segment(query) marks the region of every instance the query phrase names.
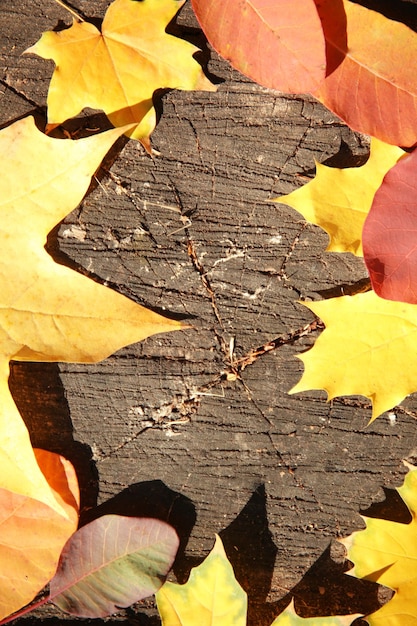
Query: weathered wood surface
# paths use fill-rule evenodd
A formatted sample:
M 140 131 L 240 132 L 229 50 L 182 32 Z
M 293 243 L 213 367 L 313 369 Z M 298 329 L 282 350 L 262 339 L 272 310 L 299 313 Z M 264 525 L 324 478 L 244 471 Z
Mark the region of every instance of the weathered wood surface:
M 355 165 L 366 157 L 368 145 L 311 98 L 285 96 L 259 87 L 233 71 L 212 53 L 209 70 L 224 81 L 216 93 L 168 93 L 162 100 L 162 117 L 152 140 L 155 155 L 151 159 L 137 143 L 121 141 L 114 162 L 100 169 L 100 181 L 49 242 L 54 254 L 148 307 L 185 317 L 194 328 L 156 337 L 125 349 L 99 365 L 14 364 L 10 386 L 31 431 L 34 444 L 66 454 L 79 470 L 83 499 L 83 522 L 95 515 L 94 504 L 110 501 L 102 510 L 158 516 L 175 524 L 183 543 L 174 573 L 184 582 L 190 568 L 211 549 L 215 533 L 220 531 L 240 582 L 250 594 L 250 626 L 267 626 L 290 599 L 286 595 L 314 563 L 313 571 L 295 588 L 296 606 L 304 615 L 369 611 L 378 606 L 375 590 L 342 575 L 343 565 L 331 562 L 328 547 L 332 540 L 362 526 L 358 510 L 383 499 L 382 486 L 399 486 L 404 472 L 401 459 L 417 457 L 415 414 L 417 403 L 413 396 L 397 409 L 395 425 L 384 416 L 368 427 L 371 407 L 361 398 L 339 399 L 327 404 L 323 392 L 286 395 L 301 375 L 302 364 L 293 356 L 311 346 L 319 331 L 302 331 L 314 318 L 298 301 L 338 293 L 366 276 L 362 262 L 348 255 L 325 254 L 327 238 L 319 229 L 306 225 L 294 211 L 268 200 L 296 188 L 314 174 L 314 159 L 340 165 Z M 5 124 L 44 106 L 52 63 L 20 54 L 46 30 L 69 18 L 53 0 L 0 0 L 1 66 L 1 124 Z M 159 624 L 151 602 L 146 602 L 109 620 L 137 624 Z M 102 17 L 108 1 L 77 0 L 72 4 L 86 16 Z M 52 609 L 44 609 L 23 623 L 59 623 L 65 619 Z M 190 36 L 200 36 L 190 9 L 186 6 L 177 22 Z M 271 352 L 257 349 L 274 341 Z

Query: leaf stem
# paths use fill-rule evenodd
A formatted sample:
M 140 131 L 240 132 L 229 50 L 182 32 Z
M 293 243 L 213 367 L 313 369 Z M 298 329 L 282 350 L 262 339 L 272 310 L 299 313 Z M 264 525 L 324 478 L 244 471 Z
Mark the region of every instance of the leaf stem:
M 56 2 L 73 15 L 74 18 L 79 22 L 83 22 L 85 21 L 74 9 L 69 6 L 62 0 L 55 0 Z
M 0 621 L 0 626 L 8 623 L 24 615 L 45 604 L 50 600 L 50 596 L 46 595 L 41 599 L 30 604 L 5 618 Z

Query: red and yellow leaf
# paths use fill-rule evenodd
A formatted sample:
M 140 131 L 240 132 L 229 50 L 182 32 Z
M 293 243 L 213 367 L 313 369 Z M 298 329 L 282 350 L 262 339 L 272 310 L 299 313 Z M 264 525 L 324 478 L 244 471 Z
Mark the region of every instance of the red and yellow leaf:
M 314 0 L 282 0 L 278 3 L 267 0 L 246 0 L 239 2 L 232 0 L 192 0 L 192 5 L 203 30 L 213 47 L 238 70 L 262 85 L 288 92 L 306 92 L 317 88 L 319 83 L 324 80 L 326 71 L 326 43 L 321 23 Z M 334 6 L 342 0 L 332 0 Z
M 101 32 L 90 22 L 74 22 L 70 28 L 57 32 L 45 32 L 37 43 L 26 51 L 54 61 L 56 65 L 48 93 L 48 122 L 55 126 L 76 115 L 85 107 L 104 110 L 114 126 L 136 125 L 125 133 L 139 140 L 149 149 L 149 137 L 156 125 L 156 115 L 152 100 L 155 90 L 164 88 L 190 90 L 199 89 L 214 91 L 215 87 L 203 74 L 201 67 L 193 57 L 198 50 L 194 45 L 164 32 L 185 0 L 115 0 L 108 9 L 103 21 Z
M 376 193 L 372 206 L 364 225 L 363 234 L 364 257 L 370 276 L 373 288 L 378 295 L 383 298 L 417 304 L 417 151 L 415 151 L 403 159 L 387 173 L 381 186 Z

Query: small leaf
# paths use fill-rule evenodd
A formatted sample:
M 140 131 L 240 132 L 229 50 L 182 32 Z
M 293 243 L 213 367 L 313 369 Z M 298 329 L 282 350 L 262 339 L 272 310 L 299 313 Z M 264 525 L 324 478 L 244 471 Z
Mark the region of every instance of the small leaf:
M 395 590 L 395 595 L 382 608 L 366 617 L 366 621 L 372 626 L 410 626 L 417 623 L 417 608 L 416 603 L 417 583 L 417 470 L 413 466 L 409 466 L 410 470 L 406 476 L 403 485 L 397 490 L 410 511 L 412 520 L 409 524 L 405 524 L 376 518 L 363 517 L 366 524 L 366 529 L 354 533 L 342 541 L 348 551 L 348 558 L 355 564 L 349 574 L 376 582 Z
M 149 137 L 156 125 L 156 113 L 151 100 L 156 89 L 202 89 L 212 91 L 216 89 L 203 74 L 201 67 L 192 56 L 199 50 L 188 42 L 166 33 L 165 29 L 183 4 L 185 0 L 115 0 L 108 9 L 102 24 L 101 32 L 90 22 L 74 22 L 70 28 L 56 32 L 51 31 L 44 33 L 39 41 L 26 51 L 54 61 L 56 65 L 48 93 L 48 123 L 55 125 L 75 116 L 85 107 L 102 109 L 115 127 L 135 123 L 135 128 L 125 133 L 139 140 L 150 150 Z
M 323 617 L 303 618 L 297 615 L 294 608 L 294 603 L 292 599 L 291 604 L 275 619 L 271 626 L 350 626 L 354 620 L 361 616 L 360 614 L 356 614 L 343 616 L 329 616 Z
M 205 34 L 213 47 L 239 71 L 264 86 L 288 92 L 305 92 L 317 88 L 319 83 L 324 80 L 326 71 L 326 51 L 325 38 L 314 0 L 282 0 L 278 3 L 267 0 L 245 0 L 238 2 L 231 0 L 220 2 L 216 0 L 191 0 L 194 10 Z M 341 1 L 332 0 L 334 6 Z
M 326 251 L 339 252 L 350 252 L 358 256 L 362 256 L 362 232 L 364 223 L 376 192 L 380 186 L 386 173 L 405 153 L 399 148 L 382 142 L 374 138 L 371 141 L 370 155 L 368 161 L 361 167 L 338 169 L 319 164 L 315 165 L 317 169 L 316 177 L 310 182 L 286 196 L 279 197 L 274 201 L 289 205 L 303 215 L 306 220 L 319 226 L 329 234 L 330 240 Z
M 49 581 L 55 572 L 62 549 L 67 540 L 76 530 L 78 522 L 78 486 L 75 472 L 71 464 L 61 456 L 42 450 L 35 450 L 39 466 L 57 501 L 61 513 L 35 498 L 22 495 L 0 487 L 0 619 L 3 619 L 30 602 L 33 598 Z
M 192 569 L 188 582 L 183 585 L 166 582 L 156 595 L 157 604 L 162 620 L 163 626 L 214 626 L 246 626 L 247 596 L 234 577 L 233 569 L 227 558 L 220 538 L 216 536 L 216 543 L 212 550 L 201 565 Z
M 381 186 L 376 193 L 371 209 L 364 225 L 363 236 L 364 255 L 373 288 L 381 298 L 417 304 L 417 159 L 417 150 L 402 159 L 387 173 Z
M 330 25 L 326 33 L 328 63 L 331 67 L 333 57 L 335 69 L 327 73 L 326 78 L 317 90 L 312 92 L 323 104 L 339 116 L 353 129 L 376 137 L 387 143 L 404 146 L 413 146 L 417 141 L 417 75 L 415 71 L 415 61 L 417 54 L 417 34 L 403 24 L 389 19 L 383 15 L 348 0 L 343 0 L 347 19 L 347 48 L 340 45 L 340 38 L 337 20 L 333 20 L 334 26 Z M 333 5 L 333 0 L 327 0 L 321 3 L 324 7 Z
M 57 573 L 50 583 L 50 599 L 62 610 L 81 617 L 99 618 L 113 614 L 121 607 L 126 607 L 154 593 L 159 589 L 175 558 L 179 543 L 175 530 L 164 522 L 154 519 L 125 517 L 113 515 L 107 515 L 97 519 L 78 530 L 70 539 L 63 550 Z
M 372 401 L 373 411 L 372 421 L 382 413 L 399 403 L 409 394 L 417 390 L 416 354 L 417 350 L 417 306 L 379 298 L 373 291 L 354 296 L 345 296 L 317 302 L 302 303 L 322 319 L 326 327 L 311 349 L 298 357 L 304 363 L 305 371 L 299 383 L 292 388 L 290 393 L 300 392 L 312 389 L 322 389 L 327 392 L 329 400 L 337 396 L 350 395 L 364 395 Z

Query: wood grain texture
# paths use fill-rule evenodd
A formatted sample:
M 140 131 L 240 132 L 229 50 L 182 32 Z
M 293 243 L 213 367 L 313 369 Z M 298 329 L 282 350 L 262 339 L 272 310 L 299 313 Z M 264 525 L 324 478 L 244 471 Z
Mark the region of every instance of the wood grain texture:
M 161 99 L 162 117 L 151 141 L 155 152 L 151 159 L 137 143 L 121 141 L 113 158 L 99 170 L 96 183 L 80 207 L 69 216 L 48 243 L 52 254 L 147 306 L 189 319 L 194 328 L 183 332 L 160 336 L 124 349 L 98 366 L 13 364 L 11 386 L 36 445 L 64 453 L 77 465 L 83 493 L 83 522 L 98 514 L 93 508 L 98 497 L 99 511 L 151 515 L 170 521 L 178 530 L 183 543 L 174 570 L 180 582 L 212 546 L 215 532 L 220 532 L 241 583 L 250 594 L 250 626 L 267 626 L 289 600 L 287 594 L 295 584 L 296 609 L 308 614 L 373 610 L 377 604 L 375 589 L 341 575 L 344 566 L 329 559 L 330 541 L 362 526 L 358 511 L 383 498 L 382 486 L 399 486 L 404 472 L 401 459 L 417 457 L 415 426 L 416 399 L 411 397 L 395 411 L 398 419 L 393 426 L 385 415 L 368 427 L 371 406 L 361 398 L 338 399 L 329 404 L 320 391 L 288 397 L 287 392 L 299 378 L 302 365 L 293 355 L 311 346 L 319 330 L 304 331 L 314 316 L 297 301 L 347 290 L 366 275 L 362 261 L 351 256 L 324 253 L 328 237 L 286 206 L 270 203 L 271 198 L 288 193 L 314 175 L 314 159 L 334 165 L 354 165 L 366 158 L 367 144 L 311 98 L 288 97 L 253 85 L 212 54 L 209 70 L 223 80 L 217 93 L 168 93 Z M 53 0 L 20 1 L 18 10 L 12 0 L 3 0 L 0 6 L 1 36 L 1 124 L 44 106 L 51 64 L 34 57 L 20 57 L 21 52 L 36 41 L 42 31 L 69 19 Z M 148 600 L 110 620 L 142 625 L 159 624 L 152 603 Z M 84 15 L 101 17 L 108 1 L 79 0 L 73 3 Z M 21 623 L 72 623 L 51 609 L 44 609 Z M 186 4 L 177 23 L 194 40 L 201 37 L 190 9 Z

